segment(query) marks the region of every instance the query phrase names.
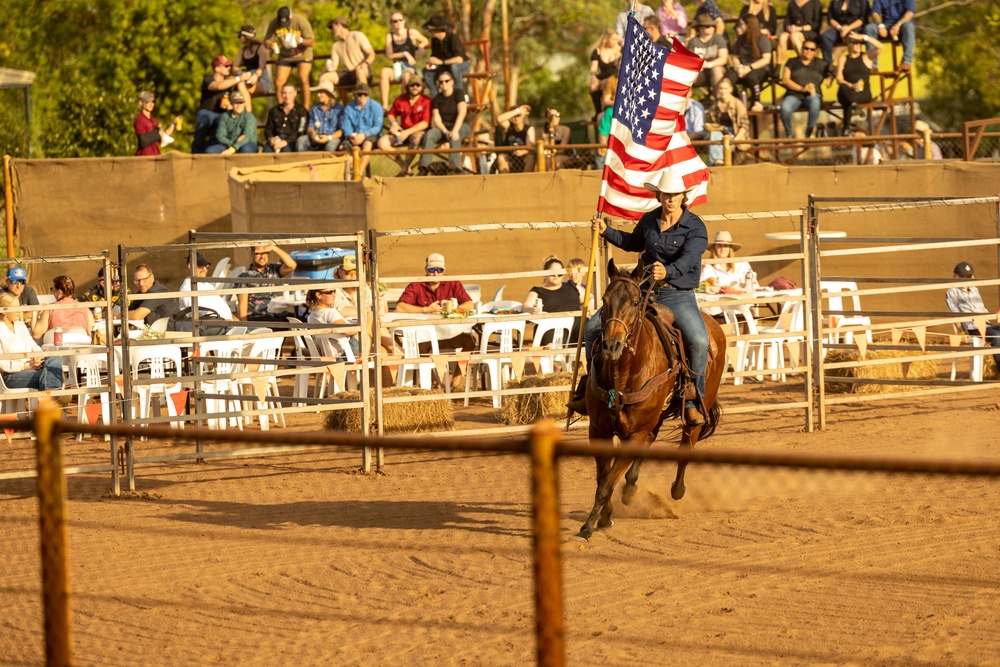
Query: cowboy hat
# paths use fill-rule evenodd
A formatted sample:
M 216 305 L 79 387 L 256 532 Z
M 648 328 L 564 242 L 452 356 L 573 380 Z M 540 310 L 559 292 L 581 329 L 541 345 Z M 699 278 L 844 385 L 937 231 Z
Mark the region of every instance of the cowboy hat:
M 309 89 L 313 92 L 317 92 L 322 91 L 328 93 L 335 101 L 337 98 L 337 93 L 333 84 L 329 80 L 325 80 L 321 82 L 316 86 Z
M 727 231 L 718 231 L 715 235 L 711 244 L 707 247 L 711 249 L 716 245 L 722 245 L 731 246 L 735 252 L 742 248 L 742 244 L 733 242 L 731 234 Z
M 657 177 L 655 181 L 644 183 L 644 187 L 648 190 L 655 193 L 676 194 L 686 192 L 692 188 L 685 184 L 682 175 L 672 170 L 662 171 Z

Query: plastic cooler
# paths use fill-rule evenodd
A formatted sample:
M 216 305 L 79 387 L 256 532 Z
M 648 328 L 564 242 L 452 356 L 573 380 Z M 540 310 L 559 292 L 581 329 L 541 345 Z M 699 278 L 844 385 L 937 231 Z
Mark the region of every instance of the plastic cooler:
M 341 265 L 345 255 L 354 254 L 354 249 L 330 248 L 294 251 L 289 254 L 295 260 L 297 265 L 292 277 L 314 279 L 334 279 L 333 273 L 335 269 Z

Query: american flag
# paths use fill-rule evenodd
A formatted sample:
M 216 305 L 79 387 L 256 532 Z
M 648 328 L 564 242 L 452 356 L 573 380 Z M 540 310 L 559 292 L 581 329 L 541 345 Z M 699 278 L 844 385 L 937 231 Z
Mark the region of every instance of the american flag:
M 671 49 L 655 44 L 634 17 L 630 17 L 627 25 L 598 208 L 600 212 L 628 219 L 636 219 L 659 206 L 655 194 L 645 189 L 644 184 L 656 181 L 663 171 L 679 170 L 686 185 L 694 188 L 688 193 L 687 204 L 691 206 L 707 201 L 708 169 L 691 144 L 685 129 L 683 114 L 688 91 L 701 70 L 703 59 L 688 50 L 674 37 Z

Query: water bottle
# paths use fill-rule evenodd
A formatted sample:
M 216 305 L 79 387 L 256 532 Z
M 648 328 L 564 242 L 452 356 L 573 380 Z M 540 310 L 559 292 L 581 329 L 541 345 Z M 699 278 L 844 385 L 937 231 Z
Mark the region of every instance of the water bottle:
M 746 92 L 745 90 L 741 92 L 740 97 L 743 106 L 748 108 L 748 97 Z
M 63 333 L 62 329 L 58 327 L 54 329 L 53 336 L 53 344 L 56 346 L 63 346 Z

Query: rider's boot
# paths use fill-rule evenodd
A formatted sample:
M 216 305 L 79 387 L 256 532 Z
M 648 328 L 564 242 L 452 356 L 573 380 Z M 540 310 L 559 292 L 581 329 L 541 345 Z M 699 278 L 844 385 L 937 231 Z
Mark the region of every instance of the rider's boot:
M 584 374 L 580 379 L 575 392 L 571 400 L 566 405 L 571 411 L 583 415 L 587 415 L 586 394 L 588 375 Z
M 703 403 L 699 400 L 697 390 L 692 378 L 688 377 L 684 391 L 685 404 L 688 406 L 684 409 L 684 421 L 685 425 L 693 427 L 702 425 L 707 421 L 699 406 Z

